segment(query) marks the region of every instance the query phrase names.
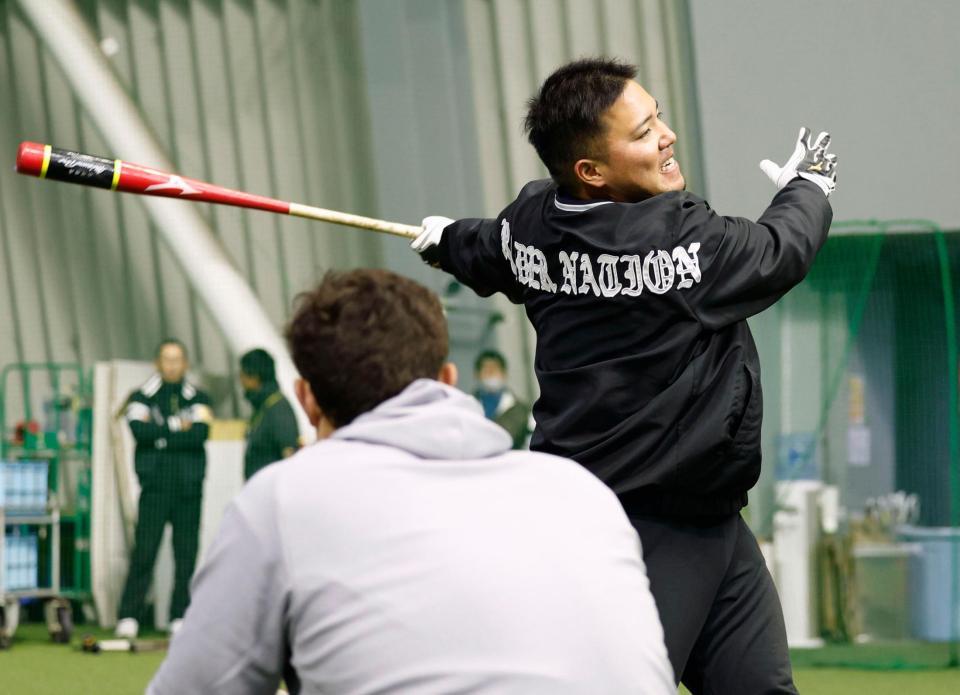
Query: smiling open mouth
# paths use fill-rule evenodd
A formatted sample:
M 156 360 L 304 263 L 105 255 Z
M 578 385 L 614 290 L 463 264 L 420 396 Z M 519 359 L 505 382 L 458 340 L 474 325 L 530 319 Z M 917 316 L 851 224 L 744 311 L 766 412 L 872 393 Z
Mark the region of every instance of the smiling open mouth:
M 677 164 L 674 157 L 670 157 L 660 168 L 661 173 L 668 173 L 676 169 L 678 165 Z

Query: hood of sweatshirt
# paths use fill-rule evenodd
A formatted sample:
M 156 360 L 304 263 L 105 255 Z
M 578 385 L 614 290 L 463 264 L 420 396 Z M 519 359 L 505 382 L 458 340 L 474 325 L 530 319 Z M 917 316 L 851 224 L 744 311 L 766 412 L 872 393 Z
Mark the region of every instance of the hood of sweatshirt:
M 348 425 L 338 429 L 331 435 L 331 439 L 362 442 L 398 448 L 416 456 L 427 459 L 472 460 L 500 455 L 511 449 L 512 441 L 508 433 L 499 426 L 485 418 L 480 404 L 472 397 L 454 388 L 431 379 L 421 379 L 412 383 L 399 394 L 358 417 Z

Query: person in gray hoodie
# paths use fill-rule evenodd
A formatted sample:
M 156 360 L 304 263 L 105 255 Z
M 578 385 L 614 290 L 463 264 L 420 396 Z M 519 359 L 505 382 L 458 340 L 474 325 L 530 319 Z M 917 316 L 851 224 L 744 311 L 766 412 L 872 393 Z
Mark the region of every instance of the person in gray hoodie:
M 317 289 L 300 297 L 286 337 L 301 378 L 295 389 L 320 441 L 254 476 L 229 506 L 192 585 L 192 601 L 182 627 L 148 689 L 150 695 L 212 693 L 273 695 L 282 679 L 291 693 L 566 695 L 675 694 L 674 680 L 636 535 L 613 493 L 577 463 L 547 454 L 511 450 L 510 435 L 485 418 L 477 400 L 455 389 L 456 368 L 447 362 L 447 331 L 438 297 L 419 284 L 384 270 L 329 273 Z

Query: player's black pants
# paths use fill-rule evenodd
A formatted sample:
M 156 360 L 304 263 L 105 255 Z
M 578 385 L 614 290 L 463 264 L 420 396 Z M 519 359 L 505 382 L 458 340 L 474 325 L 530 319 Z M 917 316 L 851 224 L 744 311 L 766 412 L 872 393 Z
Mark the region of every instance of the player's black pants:
M 668 654 L 676 676 L 695 695 L 753 695 L 797 692 L 793 683 L 782 610 L 774 585 L 754 536 L 738 514 L 704 522 L 689 523 L 683 520 L 633 516 L 631 520 L 641 539 L 645 564 L 664 630 Z
M 202 479 L 186 481 L 172 477 L 159 480 L 141 479 L 142 487 L 138 505 L 138 518 L 129 571 L 118 612 L 118 618 L 132 617 L 142 620 L 146 595 L 152 579 L 155 561 L 166 523 L 171 523 L 175 570 L 174 588 L 170 609 L 170 621 L 182 617 L 189 602 L 189 585 L 195 566 L 198 550 L 202 495 Z

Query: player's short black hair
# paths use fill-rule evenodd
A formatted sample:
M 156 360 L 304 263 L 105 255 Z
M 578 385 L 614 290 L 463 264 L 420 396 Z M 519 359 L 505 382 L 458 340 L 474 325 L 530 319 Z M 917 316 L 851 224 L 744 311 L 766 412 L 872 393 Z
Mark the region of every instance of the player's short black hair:
M 275 363 L 273 357 L 265 350 L 261 348 L 257 348 L 249 351 L 242 355 L 240 359 L 240 368 L 243 373 L 249 376 L 257 378 L 262 382 L 275 381 Z
M 602 116 L 622 94 L 627 82 L 637 75 L 637 67 L 615 59 L 597 58 L 586 58 L 569 63 L 554 71 L 545 81 L 536 95 L 527 102 L 528 109 L 524 122 L 524 131 L 556 183 L 563 188 L 570 188 L 576 182 L 572 166 L 580 158 L 598 156 L 596 141 L 603 132 Z
M 188 358 L 188 352 L 186 346 L 180 339 L 172 337 L 167 337 L 160 341 L 157 346 L 155 352 L 155 358 L 159 359 L 163 348 L 169 345 L 175 345 L 180 349 L 185 359 Z
M 475 374 L 479 372 L 484 362 L 488 361 L 494 361 L 498 363 L 501 369 L 505 372 L 507 371 L 507 364 L 506 359 L 503 354 L 498 351 L 492 349 L 488 349 L 479 353 L 475 360 L 474 367 Z

